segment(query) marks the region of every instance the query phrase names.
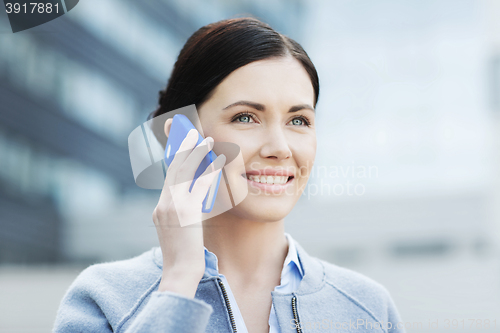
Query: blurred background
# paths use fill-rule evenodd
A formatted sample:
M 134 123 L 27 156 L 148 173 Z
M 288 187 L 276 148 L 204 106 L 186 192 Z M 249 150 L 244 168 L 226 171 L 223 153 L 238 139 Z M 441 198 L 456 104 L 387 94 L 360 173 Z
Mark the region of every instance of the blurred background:
M 235 16 L 252 15 L 299 42 L 308 53 L 319 71 L 321 88 L 317 112 L 318 152 L 308 187 L 286 221 L 286 229 L 310 254 L 362 273 L 383 284 L 389 290 L 410 333 L 445 330 L 428 328 L 429 321 L 444 327 L 445 320 L 458 320 L 460 332 L 500 332 L 500 0 L 316 1 L 294 0 L 238 1 L 216 0 L 82 0 L 70 13 L 40 26 L 13 34 L 6 13 L 0 10 L 0 332 L 50 332 L 61 297 L 81 270 L 94 263 L 130 258 L 158 245 L 151 215 L 161 191 L 140 189 L 133 180 L 126 138 L 157 106 L 158 91 L 165 86 L 178 53 L 189 35 L 205 24 Z

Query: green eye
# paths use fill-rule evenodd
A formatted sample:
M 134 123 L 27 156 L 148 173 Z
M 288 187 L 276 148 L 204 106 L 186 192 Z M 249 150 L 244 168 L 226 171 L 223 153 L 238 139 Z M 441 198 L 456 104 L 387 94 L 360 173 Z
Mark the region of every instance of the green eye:
M 240 113 L 235 116 L 234 117 L 231 121 L 234 122 L 246 123 L 250 123 L 253 118 L 253 117 L 250 113 L 246 112 L 242 112 L 244 113 Z
M 252 114 L 248 112 L 244 112 L 237 114 L 231 121 L 231 122 L 250 123 L 252 119 L 255 121 L 254 118 L 253 114 Z M 300 126 L 310 126 L 310 123 L 306 116 L 300 116 L 295 118 L 291 121 L 293 125 Z
M 244 115 L 237 118 L 239 119 L 239 120 L 243 122 L 250 122 L 250 117 L 248 115 Z M 246 120 L 241 120 L 244 119 Z
M 307 126 L 309 127 L 311 125 L 308 119 L 304 116 L 300 116 L 295 118 L 291 121 L 293 125 L 302 126 Z

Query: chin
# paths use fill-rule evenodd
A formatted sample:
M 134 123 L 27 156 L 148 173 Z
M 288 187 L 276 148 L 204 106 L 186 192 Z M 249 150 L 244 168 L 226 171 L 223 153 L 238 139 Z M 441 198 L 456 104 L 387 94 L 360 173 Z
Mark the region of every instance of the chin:
M 293 208 L 295 201 L 292 202 L 291 198 L 277 198 L 267 197 L 263 195 L 256 197 L 249 194 L 243 201 L 231 210 L 231 213 L 245 219 L 264 222 L 273 222 L 282 220 L 290 213 Z

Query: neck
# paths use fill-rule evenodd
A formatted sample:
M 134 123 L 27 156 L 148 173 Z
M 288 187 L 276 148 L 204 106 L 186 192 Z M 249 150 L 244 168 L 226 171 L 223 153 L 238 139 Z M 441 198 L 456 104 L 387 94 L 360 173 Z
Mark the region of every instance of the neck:
M 244 219 L 228 214 L 222 214 L 213 218 L 203 221 L 204 246 L 218 257 L 219 272 L 228 278 L 230 276 L 245 285 L 262 283 L 264 281 L 280 284 L 281 271 L 288 249 L 288 243 L 284 233 L 284 220 L 272 222 L 257 222 Z

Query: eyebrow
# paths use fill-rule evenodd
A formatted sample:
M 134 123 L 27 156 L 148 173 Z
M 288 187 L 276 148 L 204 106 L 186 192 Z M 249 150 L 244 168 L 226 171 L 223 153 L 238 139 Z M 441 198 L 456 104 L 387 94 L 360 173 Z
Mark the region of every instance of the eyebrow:
M 265 111 L 265 106 L 262 104 L 253 102 L 245 101 L 239 101 L 229 105 L 222 109 L 225 110 L 235 106 L 242 105 L 249 106 L 257 110 L 261 111 Z M 296 105 L 291 107 L 288 112 L 296 112 L 300 110 L 307 109 L 311 110 L 311 111 L 315 112 L 315 109 L 311 106 L 307 104 L 299 104 L 301 105 Z

